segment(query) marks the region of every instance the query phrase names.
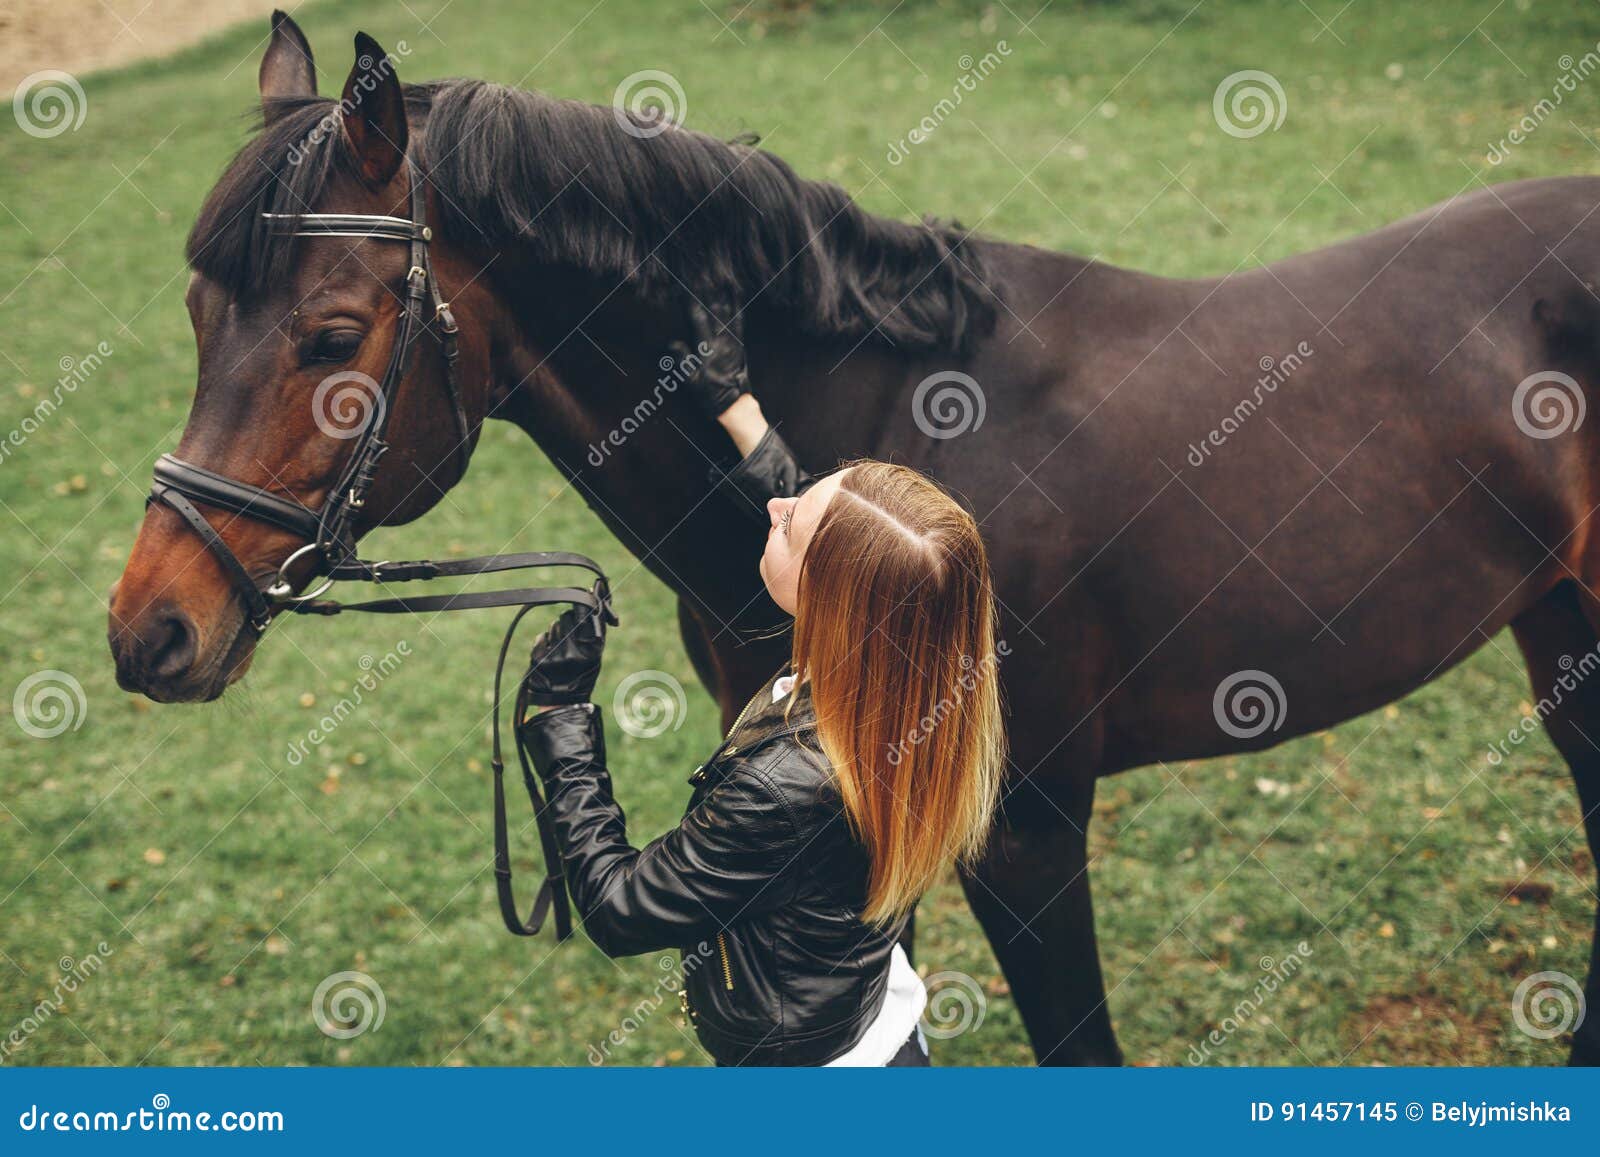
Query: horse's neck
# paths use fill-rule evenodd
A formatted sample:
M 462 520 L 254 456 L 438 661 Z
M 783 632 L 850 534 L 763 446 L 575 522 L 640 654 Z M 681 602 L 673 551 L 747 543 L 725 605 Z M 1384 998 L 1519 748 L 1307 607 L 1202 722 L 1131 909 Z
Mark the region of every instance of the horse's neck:
M 495 372 L 498 413 L 522 426 L 622 542 L 679 592 L 686 586 L 737 608 L 749 599 L 755 576 L 726 576 L 729 546 L 758 555 L 762 529 L 727 500 L 707 499 L 713 468 L 731 463 L 733 447 L 719 427 L 700 416 L 662 363 L 672 341 L 689 341 L 685 319 L 618 293 L 607 294 L 576 281 L 557 284 L 543 278 L 542 289 L 516 304 L 516 334 L 500 345 Z M 829 469 L 841 459 L 871 453 L 876 435 L 896 408 L 908 369 L 873 343 L 828 345 L 795 336 L 781 321 L 750 312 L 745 336 L 752 386 L 770 420 L 779 426 L 810 470 Z

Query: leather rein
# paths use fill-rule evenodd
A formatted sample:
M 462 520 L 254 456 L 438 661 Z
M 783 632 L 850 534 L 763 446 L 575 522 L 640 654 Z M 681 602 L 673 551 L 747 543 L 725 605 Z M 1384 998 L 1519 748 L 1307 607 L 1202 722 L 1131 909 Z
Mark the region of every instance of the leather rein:
M 194 530 L 224 570 L 244 607 L 247 625 L 259 639 L 277 611 L 330 616 L 347 611 L 388 614 L 519 606 L 502 639 L 494 681 L 493 749 L 495 873 L 500 912 L 508 930 L 519 936 L 535 936 L 552 913 L 558 942 L 571 936 L 571 914 L 560 857 L 537 776 L 519 736 L 516 745 L 525 785 L 536 818 L 546 873 L 527 919 L 520 917 L 513 893 L 500 724 L 502 676 L 513 638 L 525 615 L 536 607 L 555 604 L 581 605 L 596 612 L 596 631 L 602 622 L 616 625 L 605 574 L 591 558 L 571 552 L 528 552 L 446 560 L 368 562 L 357 557 L 355 524 L 371 489 L 378 464 L 389 448 L 384 438 L 393 399 L 407 373 L 419 335 L 430 327 L 436 333 L 445 367 L 445 383 L 459 438 L 456 452 L 463 475 L 471 455 L 473 434 L 463 406 L 457 378 L 458 327 L 430 266 L 425 188 L 409 157 L 410 218 L 357 214 L 261 214 L 272 232 L 289 237 L 344 237 L 392 240 L 409 244 L 411 260 L 396 337 L 373 410 L 327 498 L 319 510 L 164 453 L 154 465 L 154 482 L 147 501 L 171 508 Z M 596 575 L 593 587 L 535 587 L 398 597 L 343 603 L 321 597 L 336 581 L 407 582 L 547 567 L 578 567 Z M 264 590 L 197 507 L 196 503 L 274 525 L 307 540 L 285 558 Z M 310 555 L 323 582 L 310 594 L 295 594 L 288 570 Z M 519 693 L 513 724 L 514 736 L 527 704 Z

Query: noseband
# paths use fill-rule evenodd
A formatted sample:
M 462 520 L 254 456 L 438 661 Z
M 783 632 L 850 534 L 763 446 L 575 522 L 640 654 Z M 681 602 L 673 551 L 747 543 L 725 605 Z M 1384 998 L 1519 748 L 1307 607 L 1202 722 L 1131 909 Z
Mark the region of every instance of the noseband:
M 272 232 L 289 237 L 342 237 L 400 241 L 409 245 L 411 260 L 397 333 L 373 410 L 336 482 L 319 510 L 166 454 L 157 459 L 148 505 L 155 502 L 174 510 L 194 530 L 223 568 L 243 605 L 249 629 L 260 638 L 276 611 L 324 615 L 353 611 L 394 614 L 520 606 L 502 641 L 494 682 L 493 744 L 495 871 L 499 904 L 506 927 L 516 935 L 536 935 L 553 908 L 558 941 L 571 935 L 571 919 L 560 859 L 536 777 L 520 738 L 516 747 L 538 827 L 547 872 L 528 919 L 520 918 L 512 891 L 499 713 L 503 671 L 514 634 L 525 615 L 537 605 L 570 604 L 591 608 L 597 619 L 615 626 L 606 577 L 594 560 L 570 552 L 526 552 L 441 561 L 369 562 L 358 558 L 355 525 L 369 495 L 378 465 L 389 448 L 384 436 L 395 396 L 409 369 L 419 336 L 433 324 L 444 363 L 447 398 L 455 418 L 459 472 L 464 475 L 471 454 L 472 434 L 457 381 L 458 327 L 431 268 L 424 184 L 408 157 L 410 218 L 359 214 L 261 214 Z M 579 567 L 597 576 L 593 587 L 522 588 L 380 599 L 347 604 L 320 597 L 337 581 L 404 582 L 544 567 Z M 196 506 L 196 502 L 273 525 L 307 540 L 281 562 L 265 590 Z M 289 572 L 300 559 L 313 556 L 322 582 L 309 594 L 295 594 Z M 513 732 L 527 704 L 519 694 Z

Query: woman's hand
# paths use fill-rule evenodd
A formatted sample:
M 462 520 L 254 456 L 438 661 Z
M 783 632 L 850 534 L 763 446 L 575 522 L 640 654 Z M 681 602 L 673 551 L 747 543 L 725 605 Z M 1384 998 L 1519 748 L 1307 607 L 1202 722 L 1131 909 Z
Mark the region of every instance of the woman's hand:
M 696 359 L 695 371 L 684 380 L 684 389 L 699 409 L 724 427 L 741 458 L 747 456 L 761 441 L 770 428 L 754 395 L 749 392 L 748 371 L 744 353 L 742 319 L 728 299 L 711 295 L 709 308 L 694 300 L 688 309 L 696 349 L 675 342 L 671 349 L 681 365 L 691 364 L 690 359 Z
M 605 639 L 605 620 L 600 613 L 589 607 L 574 606 L 557 618 L 549 630 L 534 643 L 530 655 L 530 668 L 523 680 L 528 702 L 537 706 L 553 706 L 588 702 L 599 675 Z
M 674 343 L 672 351 L 681 364 L 689 365 L 692 358 L 699 363 L 684 384 L 685 390 L 707 417 L 717 420 L 750 389 L 744 349 L 742 317 L 732 301 L 720 295 L 708 293 L 709 305 L 691 298 L 689 313 L 693 350 L 682 343 Z

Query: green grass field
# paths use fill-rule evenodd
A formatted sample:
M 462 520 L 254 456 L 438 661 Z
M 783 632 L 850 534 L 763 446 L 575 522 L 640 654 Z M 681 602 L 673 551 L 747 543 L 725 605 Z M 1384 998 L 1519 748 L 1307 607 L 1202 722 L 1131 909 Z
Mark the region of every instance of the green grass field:
M 488 672 L 504 619 L 493 614 L 415 621 L 290 621 L 273 630 L 246 682 L 210 707 L 158 707 L 117 691 L 105 640 L 104 596 L 132 546 L 153 457 L 176 444 L 194 384 L 194 344 L 183 307 L 182 241 L 203 194 L 245 132 L 265 23 L 234 29 L 174 58 L 84 79 L 88 116 L 79 130 L 42 140 L 0 122 L 0 426 L 18 430 L 65 370 L 106 343 L 112 353 L 0 462 L 0 692 L 45 669 L 69 673 L 85 691 L 77 730 L 38 740 L 7 719 L 0 735 L 0 1043 L 59 982 L 62 957 L 105 956 L 97 975 L 0 1055 L 0 1064 L 588 1064 L 706 1063 L 671 1000 L 652 1010 L 664 971 L 655 957 L 611 963 L 585 942 L 515 941 L 499 928 L 489 870 Z M 606 103 L 624 75 L 660 67 L 683 82 L 690 126 L 727 135 L 752 129 L 804 174 L 839 181 L 881 214 L 955 216 L 994 235 L 1175 275 L 1220 274 L 1374 228 L 1483 181 L 1600 171 L 1600 77 L 1585 81 L 1498 167 L 1484 155 L 1596 42 L 1589 9 L 1541 1 L 1404 4 L 1091 2 L 993 6 L 962 0 L 817 5 L 643 0 L 310 3 L 297 14 L 317 49 L 324 93 L 345 74 L 355 29 L 408 48 L 402 79 L 471 74 Z M 1388 709 L 1254 757 L 1135 771 L 1102 784 L 1092 866 L 1113 1014 L 1130 1061 L 1178 1065 L 1301 940 L 1312 950 L 1298 974 L 1206 1058 L 1210 1064 L 1559 1063 L 1566 1045 L 1525 1036 L 1510 1016 L 1517 981 L 1540 969 L 1585 975 L 1596 883 L 1566 768 L 1540 735 L 1491 769 L 1486 747 L 1529 710 L 1525 675 L 1508 635 L 1435 684 Z M 612 574 L 626 627 L 613 636 L 599 702 L 632 670 L 661 669 L 689 689 L 682 727 L 647 741 L 612 732 L 615 778 L 637 843 L 677 821 L 688 772 L 717 739 L 718 719 L 678 644 L 670 594 L 628 557 L 518 431 L 490 430 L 467 483 L 419 525 L 378 535 L 370 557 L 564 547 L 593 553 Z M 922 906 L 920 962 L 977 977 L 988 999 L 982 1025 L 936 1047 L 935 1064 L 1028 1064 L 1026 1037 L 985 942 L 951 880 Z M 1272 72 L 1289 102 L 1282 128 L 1247 140 L 1221 132 L 1211 102 L 1221 78 L 1246 68 Z M 387 1003 L 382 1027 L 347 1040 L 319 1032 L 310 1008 L 320 980 L 347 969 L 374 977 Z M 982 54 L 1004 39 L 1010 55 L 901 165 L 884 156 Z M 410 652 L 327 742 L 294 760 L 290 747 L 402 640 Z

